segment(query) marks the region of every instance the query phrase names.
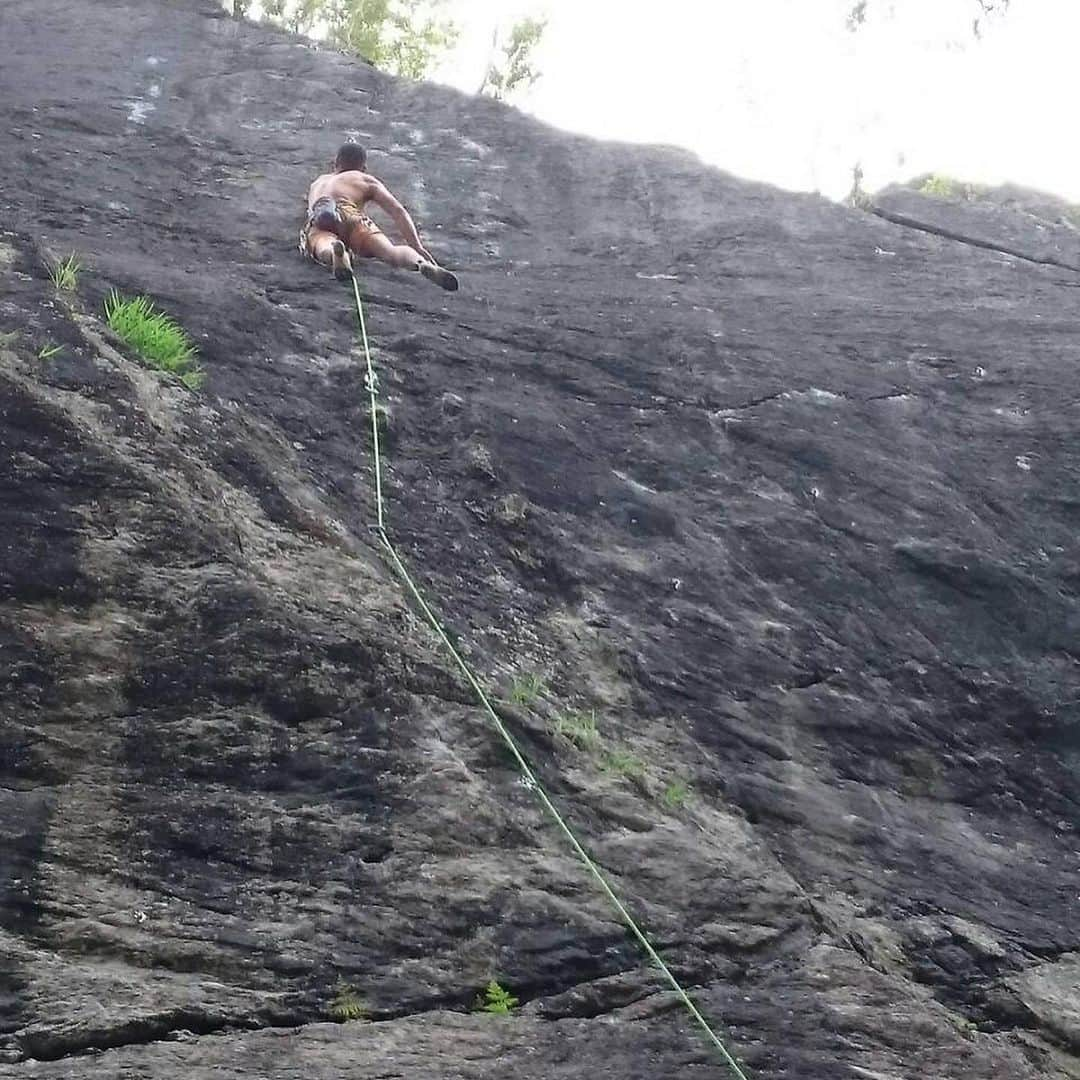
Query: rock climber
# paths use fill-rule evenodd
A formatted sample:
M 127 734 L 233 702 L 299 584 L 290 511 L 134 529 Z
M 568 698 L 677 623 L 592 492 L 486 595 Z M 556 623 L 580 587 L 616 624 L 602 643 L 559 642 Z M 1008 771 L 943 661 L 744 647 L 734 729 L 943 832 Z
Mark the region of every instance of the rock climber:
M 393 266 L 418 271 L 429 280 L 449 291 L 458 290 L 458 280 L 454 274 L 438 265 L 421 241 L 416 226 L 406 209 L 379 180 L 365 171 L 367 151 L 357 143 L 347 142 L 338 149 L 332 172 L 321 175 L 311 184 L 308 195 L 308 215 L 300 234 L 299 247 L 302 253 L 329 267 L 339 280 L 347 280 L 352 274 L 352 256 L 377 258 Z M 393 220 L 405 243 L 395 244 L 363 210 L 369 201 L 381 207 Z

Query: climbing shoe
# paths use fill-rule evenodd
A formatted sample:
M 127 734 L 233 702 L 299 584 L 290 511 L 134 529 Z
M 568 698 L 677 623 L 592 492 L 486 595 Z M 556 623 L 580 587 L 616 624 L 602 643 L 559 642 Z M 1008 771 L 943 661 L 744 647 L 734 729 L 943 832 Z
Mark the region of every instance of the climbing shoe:
M 344 244 L 339 240 L 333 240 L 332 245 L 332 264 L 334 276 L 340 281 L 346 281 L 351 277 L 353 272 L 350 258 Z
M 459 287 L 458 279 L 453 273 L 432 263 L 424 262 L 419 267 L 420 271 L 426 278 L 448 291 L 457 291 Z

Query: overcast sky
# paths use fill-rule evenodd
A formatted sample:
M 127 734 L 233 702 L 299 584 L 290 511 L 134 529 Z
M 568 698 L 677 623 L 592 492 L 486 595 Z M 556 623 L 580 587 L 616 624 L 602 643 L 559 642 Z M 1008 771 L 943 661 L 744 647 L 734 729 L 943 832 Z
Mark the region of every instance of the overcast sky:
M 480 83 L 494 25 L 524 13 L 547 13 L 550 24 L 536 59 L 545 76 L 516 104 L 553 125 L 600 137 L 676 144 L 735 174 L 841 198 L 849 190 L 853 164 L 861 159 L 868 189 L 924 172 L 938 172 L 994 184 L 1008 178 L 1080 201 L 1080 141 L 1076 134 L 1075 72 L 1080 41 L 1080 0 L 1014 0 L 1007 16 L 985 25 L 981 41 L 971 34 L 974 0 L 895 0 L 895 18 L 872 18 L 854 35 L 844 25 L 853 0 L 670 0 L 647 7 L 621 0 L 448 0 L 447 11 L 465 29 L 459 44 L 434 77 L 473 92 Z M 871 0 L 883 14 L 891 0 Z

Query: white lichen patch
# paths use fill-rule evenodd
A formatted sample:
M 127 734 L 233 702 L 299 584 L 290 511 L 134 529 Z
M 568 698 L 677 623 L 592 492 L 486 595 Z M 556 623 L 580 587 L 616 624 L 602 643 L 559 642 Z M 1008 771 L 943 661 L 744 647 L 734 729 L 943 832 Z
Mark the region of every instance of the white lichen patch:
M 127 101 L 128 112 L 127 117 L 129 123 L 140 126 L 144 124 L 148 116 L 154 111 L 156 107 L 152 102 L 142 98 Z

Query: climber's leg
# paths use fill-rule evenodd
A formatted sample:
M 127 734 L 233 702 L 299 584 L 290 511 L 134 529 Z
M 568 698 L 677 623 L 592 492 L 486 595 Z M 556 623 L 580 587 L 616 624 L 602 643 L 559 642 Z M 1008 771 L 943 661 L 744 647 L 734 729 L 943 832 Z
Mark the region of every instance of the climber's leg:
M 333 232 L 311 227 L 306 236 L 306 249 L 311 258 L 331 268 L 339 280 L 346 280 L 352 273 L 351 261 L 345 245 Z
M 395 244 L 382 232 L 370 232 L 363 234 L 358 230 L 352 235 L 351 250 L 362 257 L 378 258 L 392 266 L 421 272 L 425 277 L 449 291 L 456 291 L 458 287 L 457 277 L 449 271 L 437 266 L 425 259 L 414 249 L 407 245 Z

